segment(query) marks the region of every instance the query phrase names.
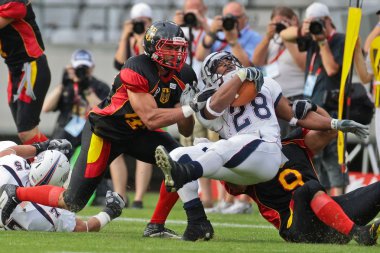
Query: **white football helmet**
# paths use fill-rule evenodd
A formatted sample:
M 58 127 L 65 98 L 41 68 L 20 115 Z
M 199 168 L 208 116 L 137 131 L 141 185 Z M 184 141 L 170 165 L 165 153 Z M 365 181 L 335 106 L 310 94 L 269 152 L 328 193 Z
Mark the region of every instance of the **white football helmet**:
M 201 71 L 201 77 L 204 83 L 206 88 L 214 87 L 216 89 L 220 87 L 223 83 L 231 78 L 231 74 L 235 72 L 236 69 L 242 68 L 240 61 L 234 56 L 230 53 L 225 51 L 216 52 L 212 53 L 206 57 L 202 64 Z M 226 64 L 227 66 L 225 73 L 220 74 L 216 73 L 217 69 L 221 64 Z
M 31 168 L 29 176 L 29 181 L 32 186 L 43 185 L 49 185 L 62 186 L 67 179 L 70 171 L 70 165 L 68 160 L 66 156 L 62 153 L 58 151 L 54 150 L 47 150 L 38 154 L 38 155 L 31 164 Z

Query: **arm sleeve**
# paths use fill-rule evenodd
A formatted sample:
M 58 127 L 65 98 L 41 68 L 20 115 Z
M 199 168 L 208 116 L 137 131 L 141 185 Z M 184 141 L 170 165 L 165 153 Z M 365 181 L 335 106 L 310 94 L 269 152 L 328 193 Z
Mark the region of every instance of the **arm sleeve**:
M 25 17 L 27 11 L 25 3 L 19 2 L 11 2 L 4 4 L 0 5 L 0 17 L 6 18 L 21 19 Z
M 128 68 L 125 68 L 120 71 L 120 77 L 123 83 L 127 88 L 133 92 L 140 93 L 148 93 L 149 89 L 148 80 L 144 77 L 138 73 Z

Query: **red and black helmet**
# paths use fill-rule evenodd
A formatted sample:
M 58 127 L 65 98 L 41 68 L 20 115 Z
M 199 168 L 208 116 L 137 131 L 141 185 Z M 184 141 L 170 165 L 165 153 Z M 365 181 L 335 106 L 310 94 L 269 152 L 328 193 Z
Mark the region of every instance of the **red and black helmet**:
M 177 71 L 181 70 L 186 60 L 187 56 L 187 46 L 188 44 L 185 38 L 184 34 L 182 30 L 178 25 L 173 22 L 169 21 L 157 21 L 150 26 L 146 32 L 143 43 L 145 54 L 151 57 L 151 59 L 155 61 L 162 66 L 168 68 L 173 69 Z

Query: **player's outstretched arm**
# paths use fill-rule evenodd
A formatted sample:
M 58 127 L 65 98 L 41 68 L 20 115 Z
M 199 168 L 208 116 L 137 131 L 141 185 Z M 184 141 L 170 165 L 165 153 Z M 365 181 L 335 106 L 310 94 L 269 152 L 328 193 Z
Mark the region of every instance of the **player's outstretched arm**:
M 107 191 L 106 198 L 106 206 L 103 211 L 96 215 L 92 217 L 87 221 L 84 221 L 76 217 L 76 225 L 73 232 L 97 232 L 106 225 L 114 219 L 120 216 L 125 205 L 125 203 L 121 196 L 115 192 Z

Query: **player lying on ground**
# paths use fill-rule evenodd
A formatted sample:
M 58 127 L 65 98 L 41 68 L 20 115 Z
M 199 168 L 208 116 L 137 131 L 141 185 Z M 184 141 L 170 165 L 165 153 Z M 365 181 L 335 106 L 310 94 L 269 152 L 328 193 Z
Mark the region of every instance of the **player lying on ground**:
M 62 187 L 68 176 L 70 169 L 69 162 L 65 155 L 56 150 L 67 151 L 71 148 L 71 144 L 65 140 L 53 140 L 42 143 L 37 143 L 33 145 L 18 145 L 14 142 L 6 141 L 0 142 L 0 185 L 9 184 L 20 186 L 53 185 Z M 66 210 L 57 208 L 49 207 L 30 202 L 22 202 L 18 205 L 4 225 L 3 229 L 8 230 L 44 231 L 57 232 L 93 232 L 98 231 L 113 219 L 120 215 L 124 204 L 120 196 L 114 192 L 108 191 L 106 197 L 106 206 L 103 211 L 85 221 L 75 217 L 75 214 Z M 36 156 L 33 162 L 29 165 L 26 159 Z
M 207 88 L 196 96 L 193 105 L 201 110 L 197 113 L 198 120 L 206 127 L 218 132 L 223 140 L 212 143 L 206 142 L 190 147 L 183 147 L 175 149 L 171 154 L 176 162 L 172 161 L 163 147 L 158 147 L 156 151 L 156 158 L 158 166 L 163 170 L 167 187 L 170 191 L 180 189 L 184 184 L 202 177 L 223 180 L 237 184 L 249 185 L 268 181 L 274 178 L 282 164 L 287 162 L 281 152 L 280 134 L 277 117 L 290 121 L 304 127 L 315 129 L 328 130 L 333 128 L 348 132 L 353 132 L 362 137 L 367 135 L 367 127 L 352 121 L 345 120 L 341 121 L 322 116 L 314 112 L 308 112 L 313 108 L 317 108 L 306 101 L 296 101 L 293 107 L 294 113 L 287 99 L 282 96 L 280 86 L 272 78 L 265 78 L 261 81 L 255 77 L 255 84 L 259 92 L 254 100 L 243 106 L 236 107 L 230 106 L 234 100 L 237 92 L 244 80 L 249 76 L 258 76 L 262 75 L 260 71 L 254 68 L 242 68 L 237 59 L 229 53 L 223 52 L 217 52 L 207 57 L 202 67 L 202 75 Z M 209 231 L 209 236 L 212 236 L 213 231 L 203 211 L 199 210 L 198 215 L 189 215 L 189 223 L 185 233 L 189 235 L 188 229 L 193 231 L 191 238 L 203 238 L 204 231 Z M 189 198 L 192 194 L 185 190 L 178 193 L 184 201 L 184 207 L 187 213 L 195 206 L 201 205 L 199 198 Z M 192 225 L 202 223 L 202 230 L 191 229 Z M 190 189 L 190 192 L 197 193 L 196 189 Z M 213 94 L 209 98 L 206 94 Z
M 257 203 L 259 210 L 263 217 L 275 226 L 284 240 L 292 242 L 325 243 L 336 243 L 340 244 L 347 243 L 352 239 L 363 245 L 375 245 L 380 232 L 380 221 L 367 225 L 380 211 L 380 181 L 367 186 L 360 188 L 349 193 L 334 197 L 328 196 L 319 181 L 312 162 L 312 156 L 320 151 L 332 140 L 336 137 L 336 133 L 331 131 L 325 132 L 298 129 L 282 142 L 283 147 L 282 151 L 289 160 L 279 170 L 276 176 L 270 181 L 254 185 L 241 186 L 228 183 L 224 183 L 226 190 L 233 195 L 247 194 Z

